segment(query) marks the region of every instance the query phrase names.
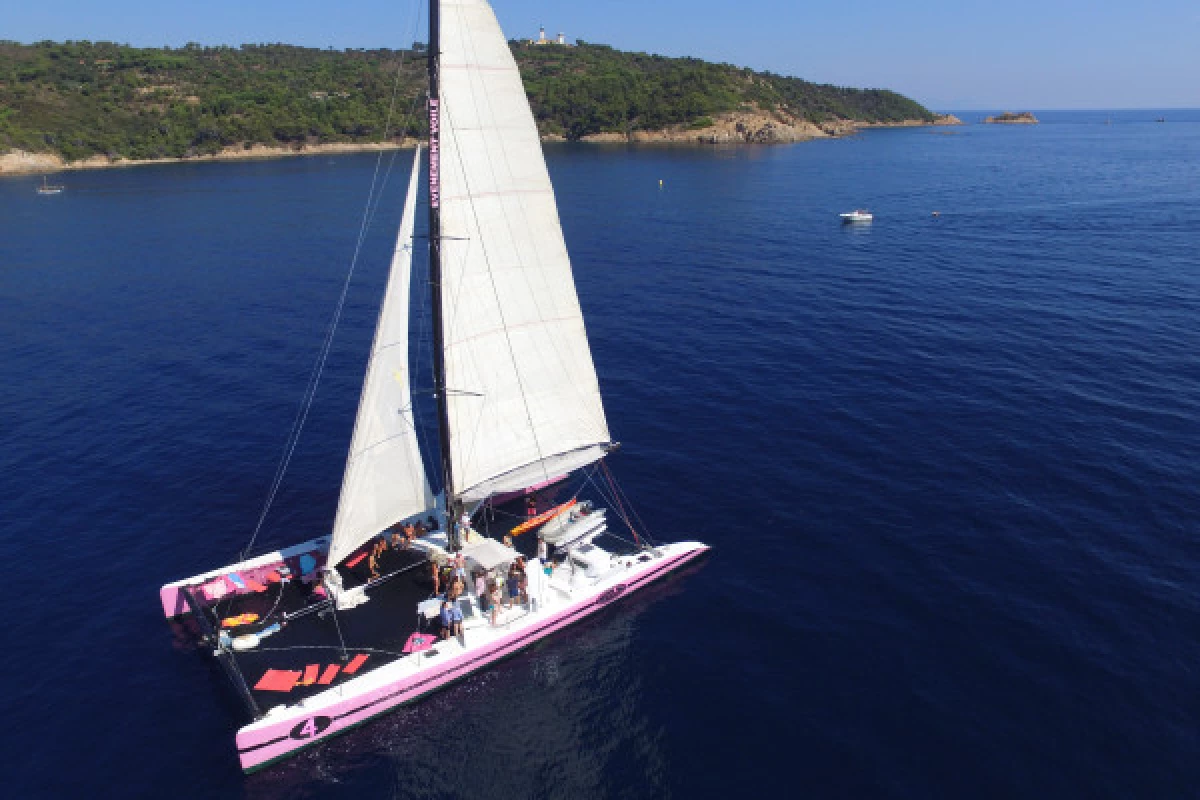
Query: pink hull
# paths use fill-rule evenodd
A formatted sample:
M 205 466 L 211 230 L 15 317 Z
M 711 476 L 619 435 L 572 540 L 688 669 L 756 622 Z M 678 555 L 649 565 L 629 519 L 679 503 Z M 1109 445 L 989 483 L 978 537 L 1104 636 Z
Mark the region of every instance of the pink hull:
M 344 732 L 399 706 L 416 700 L 489 664 L 527 647 L 547 636 L 602 609 L 621 596 L 641 588 L 706 552 L 708 547 L 700 547 L 666 560 L 595 597 L 577 603 L 548 618 L 542 626 L 532 630 L 517 631 L 476 652 L 465 653 L 443 664 L 438 670 L 407 676 L 394 682 L 323 707 L 318 714 L 308 717 L 290 717 L 274 725 L 239 731 L 235 741 L 243 771 L 253 772 L 318 742 Z

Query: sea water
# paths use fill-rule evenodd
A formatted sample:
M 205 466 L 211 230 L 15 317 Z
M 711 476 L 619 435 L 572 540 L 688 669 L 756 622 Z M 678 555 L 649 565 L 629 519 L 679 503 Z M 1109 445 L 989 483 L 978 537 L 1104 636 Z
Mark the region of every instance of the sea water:
M 5 795 L 350 797 L 823 796 L 1183 797 L 1196 793 L 1200 733 L 1200 113 L 1148 112 L 1040 113 L 1042 125 L 890 130 L 791 146 L 710 148 L 551 146 L 546 151 L 612 432 L 624 445 L 610 464 L 655 539 L 698 538 L 714 548 L 703 564 L 454 687 L 248 779 L 240 775 L 233 740 L 240 709 L 218 672 L 162 621 L 157 586 L 229 562 L 249 540 L 349 267 L 372 179 L 388 182 L 373 212 L 317 398 L 259 543 L 293 542 L 329 530 L 407 171 L 408 154 L 155 167 L 65 173 L 62 196 L 35 196 L 40 176 L 0 180 L 0 558 L 4 567 L 0 709 Z M 842 226 L 839 212 L 869 207 L 874 224 Z

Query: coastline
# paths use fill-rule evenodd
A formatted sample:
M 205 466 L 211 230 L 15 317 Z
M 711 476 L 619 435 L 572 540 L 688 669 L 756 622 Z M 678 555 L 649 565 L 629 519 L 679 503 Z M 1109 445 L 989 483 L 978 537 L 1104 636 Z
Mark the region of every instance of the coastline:
M 271 159 L 300 156 L 387 151 L 412 148 L 416 143 L 414 139 L 401 142 L 375 143 L 332 143 L 305 145 L 301 147 L 256 145 L 251 147 L 233 146 L 214 154 L 146 159 L 112 159 L 99 155 L 76 161 L 65 161 L 61 156 L 51 153 L 36 153 L 20 150 L 14 150 L 0 155 L 0 176 L 33 174 L 96 169 L 121 168 L 160 164 L 172 164 Z
M 673 144 L 696 145 L 732 144 L 783 144 L 854 135 L 862 130 L 886 128 L 932 127 L 964 124 L 952 115 L 939 115 L 934 121 L 908 120 L 892 123 L 871 123 L 839 120 L 821 125 L 779 114 L 760 112 L 731 112 L 714 117 L 711 125 L 697 129 L 678 127 L 655 131 L 634 131 L 628 134 L 609 132 L 584 136 L 578 141 L 591 144 Z M 269 159 L 303 156 L 387 151 L 414 148 L 417 140 L 407 139 L 401 142 L 373 143 L 330 143 L 295 146 L 270 145 L 232 146 L 213 154 L 147 159 L 111 159 L 100 154 L 76 161 L 67 161 L 57 154 L 13 150 L 0 155 L 0 177 L 82 170 L 135 167 L 145 165 Z M 566 142 L 565 136 L 543 135 L 542 142 Z

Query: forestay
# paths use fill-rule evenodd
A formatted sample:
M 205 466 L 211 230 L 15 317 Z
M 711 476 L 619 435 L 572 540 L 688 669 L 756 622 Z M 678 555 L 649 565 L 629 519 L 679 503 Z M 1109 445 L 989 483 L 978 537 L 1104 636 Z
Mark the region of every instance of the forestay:
M 409 308 L 414 222 L 420 157 L 419 147 L 413 165 L 405 205 L 364 383 L 342 487 L 328 559 L 330 564 L 337 564 L 373 536 L 397 522 L 431 509 L 435 503 L 423 467 L 414 423 L 409 370 Z
M 514 58 L 489 5 L 481 0 L 442 0 L 441 5 L 441 124 L 440 193 L 445 356 L 451 450 L 456 492 L 470 501 L 494 492 L 531 485 L 601 458 L 610 437 L 553 193 L 536 128 Z

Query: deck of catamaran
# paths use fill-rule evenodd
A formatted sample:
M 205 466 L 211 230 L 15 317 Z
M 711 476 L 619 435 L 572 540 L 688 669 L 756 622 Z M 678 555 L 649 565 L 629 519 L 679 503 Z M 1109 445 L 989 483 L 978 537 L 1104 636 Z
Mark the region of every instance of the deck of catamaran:
M 455 561 L 446 533 L 437 529 L 410 542 L 388 535 L 366 545 L 363 555 L 388 542 L 375 559 L 351 558 L 336 568 L 343 588 L 324 591 L 330 577 L 317 568 L 327 536 L 163 587 L 164 607 L 189 610 L 175 619 L 210 644 L 220 638 L 229 676 L 242 694 L 252 720 L 239 732 L 238 745 L 244 768 L 254 770 L 318 740 L 334 720 L 347 718 L 346 728 L 468 675 L 479 667 L 529 646 L 554 631 L 663 576 L 706 551 L 706 546 L 690 542 L 653 547 L 623 538 L 603 525 L 603 508 L 564 517 L 566 533 L 544 559 L 536 558 L 537 535 L 514 539 L 515 547 L 473 529 L 461 544 L 468 578 L 456 605 L 463 617 L 462 635 L 445 635 L 439 613 L 445 600 L 445 572 Z M 525 597 L 509 599 L 504 579 L 511 564 L 519 558 L 526 563 Z M 499 585 L 504 598 L 493 619 L 490 597 L 476 595 L 474 574 L 484 574 Z M 441 592 L 434 589 L 434 564 L 442 567 Z
M 534 556 L 535 538 L 517 539 L 515 549 L 504 548 L 497 539 L 473 532 L 467 539 L 465 553 L 476 551 L 487 539 L 488 577 L 501 583 L 503 596 L 493 626 L 489 598 L 477 597 L 471 574 L 458 604 L 463 616 L 463 638 L 442 639 L 439 612 L 446 587 L 436 592 L 431 564 L 450 564 L 451 556 L 445 534 L 435 531 L 404 547 L 387 547 L 376 559 L 377 577 L 372 577 L 366 558 L 352 567 L 337 567 L 345 589 L 367 598 L 357 607 L 337 611 L 315 582 L 296 577 L 262 583 L 263 591 L 234 594 L 208 608 L 211 623 L 231 642 L 251 637 L 259 639 L 255 646 L 236 650 L 236 662 L 261 713 L 302 700 L 351 679 L 407 657 L 424 663 L 443 651 L 461 651 L 510 630 L 520 621 L 559 605 L 590 584 L 588 555 L 603 552 L 611 556 L 644 557 L 629 543 L 607 534 L 591 544 L 557 551 L 545 564 Z M 528 602 L 509 603 L 507 587 L 503 585 L 508 566 L 519 554 L 527 560 Z M 403 651 L 413 633 L 427 634 L 435 646 L 417 653 Z M 300 675 L 290 689 L 286 676 L 276 683 L 261 681 L 270 672 Z M 468 556 L 469 572 L 485 568 L 477 559 Z M 346 674 L 357 657 L 359 665 Z

